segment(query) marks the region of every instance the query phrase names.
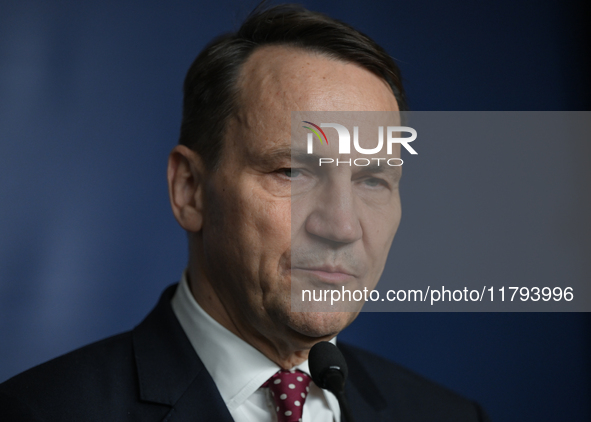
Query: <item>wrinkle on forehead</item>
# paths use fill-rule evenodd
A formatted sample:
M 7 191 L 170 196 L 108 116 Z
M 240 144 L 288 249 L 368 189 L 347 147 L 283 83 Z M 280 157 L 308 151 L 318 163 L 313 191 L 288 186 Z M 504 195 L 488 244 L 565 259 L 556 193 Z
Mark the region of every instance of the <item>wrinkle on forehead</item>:
M 264 46 L 255 51 L 244 64 L 238 81 L 239 99 L 242 111 L 252 106 L 263 109 L 290 111 L 295 110 L 320 111 L 398 111 L 397 103 L 391 89 L 385 81 L 374 74 L 358 65 L 333 58 L 325 54 L 288 46 Z

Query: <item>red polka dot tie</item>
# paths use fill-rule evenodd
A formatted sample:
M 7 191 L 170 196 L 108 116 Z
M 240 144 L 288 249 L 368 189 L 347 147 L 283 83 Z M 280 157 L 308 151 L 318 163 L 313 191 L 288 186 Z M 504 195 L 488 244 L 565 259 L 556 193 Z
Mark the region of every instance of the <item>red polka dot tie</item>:
M 309 391 L 309 385 L 311 378 L 306 374 L 298 370 L 294 372 L 284 370 L 280 370 L 261 386 L 269 388 L 275 404 L 275 408 L 278 418 L 278 422 L 298 422 L 302 420 L 303 406 Z

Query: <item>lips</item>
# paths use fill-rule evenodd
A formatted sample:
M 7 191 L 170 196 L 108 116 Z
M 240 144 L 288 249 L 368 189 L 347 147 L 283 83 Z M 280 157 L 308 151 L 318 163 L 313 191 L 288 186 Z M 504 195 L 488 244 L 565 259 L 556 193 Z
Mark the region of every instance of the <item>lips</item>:
M 347 282 L 356 277 L 353 271 L 340 266 L 322 265 L 324 266 L 298 267 L 293 267 L 291 272 L 300 272 L 319 280 L 324 283 L 333 284 L 341 284 Z
M 338 273 L 345 274 L 350 276 L 354 276 L 353 271 L 347 269 L 341 266 L 335 266 L 325 265 L 327 266 L 300 267 L 300 269 L 303 269 L 313 271 L 317 271 L 327 273 Z

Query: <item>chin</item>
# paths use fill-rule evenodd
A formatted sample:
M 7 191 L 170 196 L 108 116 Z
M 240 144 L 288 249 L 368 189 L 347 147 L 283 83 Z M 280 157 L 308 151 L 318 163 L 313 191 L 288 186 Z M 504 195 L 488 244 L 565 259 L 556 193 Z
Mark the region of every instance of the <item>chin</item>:
M 289 317 L 288 327 L 295 331 L 303 336 L 314 339 L 332 338 L 349 325 L 356 317 L 359 312 L 292 312 Z

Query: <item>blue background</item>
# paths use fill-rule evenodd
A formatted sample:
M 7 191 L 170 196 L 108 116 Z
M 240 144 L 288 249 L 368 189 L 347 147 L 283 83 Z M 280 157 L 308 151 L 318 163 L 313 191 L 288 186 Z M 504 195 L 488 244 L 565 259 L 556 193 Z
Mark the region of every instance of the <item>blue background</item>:
M 178 279 L 187 261 L 186 236 L 174 220 L 169 207 L 165 178 L 167 154 L 177 141 L 181 112 L 181 87 L 184 74 L 197 53 L 214 35 L 236 28 L 255 2 L 53 1 L 0 1 L 0 382 L 34 365 L 95 340 L 133 328 L 154 305 L 163 287 Z M 342 19 L 370 35 L 399 61 L 413 110 L 590 110 L 588 15 L 581 3 L 501 0 L 494 2 L 470 1 L 441 2 L 309 1 L 304 5 Z M 494 421 L 591 421 L 591 319 L 589 314 L 436 314 L 366 313 L 338 337 L 379 353 L 482 403 Z M 453 239 L 433 230 L 413 238 L 413 217 L 431 205 L 403 183 L 403 200 L 410 198 L 395 245 L 397 263 L 420 257 L 426 269 L 433 258 L 416 247 L 406 252 L 407 242 L 447 242 L 451 251 L 468 233 L 458 226 Z M 566 250 L 589 276 L 590 202 L 587 191 L 574 191 L 566 233 L 573 239 Z M 573 174 L 588 185 L 590 145 L 558 145 L 554 148 L 571 148 Z M 523 174 L 542 170 L 526 163 Z M 479 262 L 461 262 L 461 268 L 468 270 Z M 462 209 L 461 200 L 454 198 L 453 208 Z M 507 239 L 506 248 L 514 248 L 514 239 Z M 486 234 L 480 238 L 486 256 Z M 538 259 L 553 260 L 551 253 Z M 486 185 L 477 195 L 486 195 Z

